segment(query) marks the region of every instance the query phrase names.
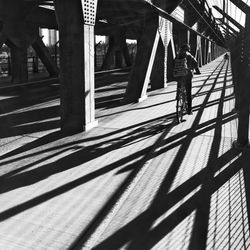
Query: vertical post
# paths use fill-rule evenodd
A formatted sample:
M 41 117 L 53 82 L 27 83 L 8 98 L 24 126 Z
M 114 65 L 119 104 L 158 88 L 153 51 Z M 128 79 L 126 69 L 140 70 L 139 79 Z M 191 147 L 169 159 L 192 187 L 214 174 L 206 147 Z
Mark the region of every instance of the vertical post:
M 39 69 L 38 71 L 38 59 L 37 55 L 34 55 L 32 58 L 32 65 L 33 73 L 38 73 Z
M 167 75 L 167 81 L 172 81 L 174 80 L 173 73 L 173 61 L 176 55 L 175 52 L 173 37 L 171 35 L 170 42 L 168 44 L 166 50 L 167 48 L 167 73 L 166 71 Z M 171 31 L 172 33 L 172 28 Z
M 238 77 L 239 83 L 239 94 L 240 96 L 238 118 L 238 140 L 237 138 L 238 145 L 243 146 L 243 147 L 248 146 L 249 142 L 249 98 L 250 90 L 249 81 L 250 73 L 249 75 L 250 67 L 250 12 L 246 13 L 246 18 L 245 27 L 242 44 L 242 51 L 241 62 L 239 66 L 239 79 Z
M 84 123 L 84 130 L 88 130 L 96 126 L 97 126 L 97 120 L 95 120 L 95 103 L 94 98 L 95 84 L 94 71 L 95 67 L 94 62 L 94 25 L 84 24 L 84 61 L 88 63 L 84 63 L 84 90 L 85 96 L 84 100 L 85 104 L 84 103 L 85 108 Z
M 213 41 L 211 44 L 211 60 L 213 61 L 215 58 L 215 52 L 214 51 L 215 45 Z
M 89 129 L 97 125 L 97 123 L 94 119 L 94 26 L 97 1 L 91 0 L 85 2 L 79 0 L 75 1 L 67 0 L 54 0 L 54 3 L 59 30 L 60 44 L 60 63 L 61 103 L 61 131 L 68 133 L 74 133 Z
M 190 43 L 189 41 L 190 45 L 190 53 L 195 57 L 197 53 L 197 34 L 193 32 L 191 32 L 190 35 Z
M 242 37 L 239 35 L 236 39 L 234 44 L 230 49 L 230 55 L 232 72 L 233 82 L 235 98 L 235 109 L 238 110 L 239 110 L 239 103 L 240 99 L 239 90 L 239 65 L 241 64 L 241 60 L 240 56 L 242 47 L 241 48 Z
M 8 75 L 11 76 L 12 74 L 11 61 L 11 59 L 9 55 L 8 56 L 7 60 L 8 66 Z
M 201 48 L 202 54 L 201 52 L 202 56 L 202 65 L 205 65 L 206 63 L 206 42 L 205 38 L 202 37 L 201 40 Z
M 27 58 L 27 50 L 26 46 L 18 47 L 14 44 L 11 44 L 10 51 L 11 49 L 11 56 L 12 82 L 15 83 L 23 83 L 28 81 L 28 77 Z
M 163 88 L 167 86 L 167 80 L 171 79 L 172 72 L 173 56 L 171 45 L 173 27 L 171 22 L 163 17 L 159 17 L 159 28 L 160 38 L 158 44 L 154 62 L 150 79 L 151 87 L 152 89 L 156 89 Z
M 97 0 L 81 0 L 82 10 L 84 22 L 84 33 L 83 40 L 84 52 L 83 56 L 84 62 L 84 105 L 85 109 L 84 116 L 84 130 L 88 130 L 96 126 L 97 126 L 98 122 L 95 118 L 95 101 L 94 97 L 95 85 L 95 76 L 94 78 L 95 70 L 95 56 L 94 51 L 95 41 L 94 28 L 96 15 L 97 5 Z
M 157 49 L 155 58 L 151 75 L 151 88 L 152 90 L 159 89 L 165 87 L 164 80 L 164 61 L 165 49 L 163 43 L 161 39 L 159 39 Z
M 137 47 L 137 51 L 135 60 L 134 65 L 131 72 L 129 82 L 126 91 L 126 101 L 141 101 L 147 97 L 146 93 L 149 82 L 149 80 L 152 70 L 153 64 L 155 57 L 156 51 L 160 37 L 158 30 L 158 15 L 159 14 L 155 13 L 149 16 L 146 16 L 144 25 L 141 37 L 138 40 Z

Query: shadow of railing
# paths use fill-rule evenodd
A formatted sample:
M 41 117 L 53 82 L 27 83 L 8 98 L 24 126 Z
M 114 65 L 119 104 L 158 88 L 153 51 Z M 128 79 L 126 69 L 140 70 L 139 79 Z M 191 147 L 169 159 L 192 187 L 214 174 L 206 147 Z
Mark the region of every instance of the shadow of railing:
M 222 63 L 212 86 L 206 93 L 205 99 L 199 107 L 191 128 L 174 135 L 162 140 L 158 149 L 151 155 L 152 159 L 164 154 L 175 146 L 178 150 L 149 207 L 128 222 L 117 229 L 105 238 L 101 237 L 102 240 L 97 242 L 91 249 L 112 250 L 124 248 L 129 250 L 166 249 L 217 249 L 221 247 L 230 248 L 236 246 L 247 249 L 250 239 L 248 231 L 248 211 L 247 206 L 249 202 L 246 194 L 249 194 L 249 186 L 246 182 L 250 172 L 247 167 L 250 162 L 250 158 L 247 153 L 238 151 L 230 146 L 221 153 L 221 148 L 227 138 L 222 138 L 222 126 L 236 119 L 236 114 L 232 112 L 223 114 L 226 91 L 228 84 L 226 76 L 228 71 L 228 64 Z M 212 140 L 205 167 L 198 172 L 192 175 L 185 181 L 176 186 L 172 187 L 188 150 L 193 139 L 207 131 L 213 131 Z M 218 77 L 225 68 L 223 85 L 220 89 L 220 98 L 213 103 L 218 105 L 216 118 L 200 124 L 202 115 L 207 105 L 211 106 L 209 99 L 215 89 Z M 84 245 L 88 246 L 88 239 L 97 229 L 105 215 L 101 214 L 98 223 L 94 223 L 80 238 L 81 240 L 73 245 L 73 249 L 79 249 Z M 223 203 L 227 199 L 231 200 L 227 204 L 227 212 Z M 225 215 L 229 223 L 222 224 Z M 238 225 L 240 232 L 235 229 L 233 225 Z M 226 194 L 220 194 L 227 188 Z M 236 206 L 235 200 L 239 200 Z M 235 216 L 236 210 L 239 215 Z M 234 183 L 236 178 L 238 182 Z
M 140 171 L 147 161 L 152 160 L 164 154 L 173 148 L 179 148 L 166 174 L 163 178 L 151 203 L 147 208 L 132 220 L 98 243 L 92 249 L 105 249 L 112 250 L 120 249 L 126 245 L 126 249 L 144 250 L 151 249 L 205 249 L 209 247 L 231 246 L 233 228 L 230 222 L 224 226 L 220 222 L 220 217 L 224 218 L 225 210 L 219 207 L 221 203 L 220 196 L 229 197 L 220 194 L 227 184 L 228 194 L 234 196 L 236 188 L 240 202 L 236 204 L 234 198 L 230 199 L 228 211 L 230 216 L 235 211 L 230 208 L 235 203 L 234 209 L 241 212 L 241 230 L 246 233 L 248 229 L 248 216 L 246 210 L 248 203 L 249 185 L 245 180 L 249 179 L 249 171 L 246 166 L 249 166 L 250 160 L 248 155 L 231 148 L 221 153 L 221 146 L 223 142 L 222 133 L 222 126 L 236 119 L 236 114 L 232 112 L 223 113 L 224 103 L 233 97 L 226 97 L 225 92 L 229 85 L 226 76 L 228 68 L 226 64 L 221 63 L 209 77 L 215 79 L 210 89 L 205 91 L 205 97 L 202 103 L 194 108 L 198 111 L 191 127 L 176 134 L 169 134 L 170 129 L 173 128 L 173 123 L 166 125 L 166 120 L 173 118 L 172 114 L 143 122 L 99 136 L 81 139 L 37 150 L 36 152 L 28 152 L 23 155 L 18 155 L 24 152 L 63 138 L 59 131 L 28 144 L 1 157 L 1 166 L 8 164 L 13 164 L 17 167 L 1 176 L 1 194 L 39 182 L 51 176 L 74 168 L 82 164 L 121 148 L 146 139 L 158 133 L 160 136 L 155 145 L 148 146 L 107 165 L 71 181 L 10 208 L 0 213 L 0 221 L 4 221 L 30 208 L 34 207 L 90 181 L 115 169 L 119 170 L 117 174 L 130 170 L 128 176 L 89 226 L 72 245 L 72 248 L 81 248 L 88 240 L 111 210 Z M 187 152 L 193 140 L 208 131 L 213 131 L 213 137 L 206 165 L 199 171 L 193 174 L 185 181 L 179 183 L 173 187 Z M 201 123 L 201 118 L 205 109 L 213 105 L 218 105 L 216 118 Z M 20 161 L 50 152 L 49 158 L 56 158 L 56 162 L 44 164 L 47 160 L 46 156 L 18 168 Z M 219 90 L 221 94 L 219 98 L 213 101 L 208 101 L 216 89 L 217 80 L 222 74 L 222 69 L 224 76 L 223 86 Z M 240 238 L 234 237 L 245 247 L 249 241 L 249 235 L 245 235 Z M 95 142 L 89 146 L 81 147 L 81 143 L 90 141 Z M 226 239 L 217 238 L 221 232 L 227 235 Z M 202 95 L 202 86 L 207 85 L 205 80 L 198 93 Z M 68 155 L 59 158 L 57 157 L 70 150 Z M 20 117 L 14 115 L 13 117 L 19 121 Z M 234 184 L 235 179 L 239 180 L 238 185 Z

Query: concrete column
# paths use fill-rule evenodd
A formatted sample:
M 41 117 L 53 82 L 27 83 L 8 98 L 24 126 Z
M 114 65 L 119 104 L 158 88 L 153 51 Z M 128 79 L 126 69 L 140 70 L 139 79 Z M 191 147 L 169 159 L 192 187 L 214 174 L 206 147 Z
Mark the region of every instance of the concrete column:
M 241 41 L 240 37 L 237 37 L 234 44 L 230 49 L 230 55 L 232 74 L 234 88 L 235 100 L 235 109 L 238 110 L 239 110 L 240 103 L 241 97 L 240 99 L 239 88 L 239 74 L 240 74 L 239 70 L 239 66 L 241 63 L 241 59 L 239 55 L 241 54 Z
M 164 69 L 165 49 L 163 43 L 161 39 L 159 39 L 157 48 L 155 58 L 153 65 L 152 71 L 150 79 L 151 89 L 153 90 L 163 88 L 165 87 L 164 76 Z
M 28 81 L 28 77 L 27 58 L 27 48 L 26 46 L 18 47 L 14 44 L 9 42 L 8 45 L 10 47 L 11 57 L 11 62 L 12 82 L 16 84 L 17 83 L 23 83 Z
M 241 61 L 238 67 L 239 94 L 239 98 L 240 98 L 239 102 L 238 119 L 238 137 L 237 142 L 242 146 L 247 146 L 249 143 L 249 120 L 250 88 L 249 84 L 250 72 L 250 13 L 246 13 L 246 16 L 245 29 L 242 42 L 242 46 Z
M 201 45 L 202 59 L 202 65 L 205 65 L 206 63 L 206 42 L 205 38 L 202 37 L 201 40 Z
M 173 37 L 171 37 L 170 42 L 167 47 L 167 81 L 172 81 L 174 80 L 173 73 L 173 61 L 176 56 L 174 44 Z
M 151 73 L 156 52 L 158 45 L 160 37 L 158 30 L 158 16 L 156 12 L 145 18 L 144 26 L 143 28 L 142 35 L 139 37 L 137 45 L 137 52 L 133 68 L 131 72 L 129 82 L 126 91 L 126 95 L 125 99 L 128 101 L 141 101 L 147 97 L 146 93 L 149 82 L 149 80 Z
M 67 0 L 54 0 L 54 3 L 59 30 L 60 46 L 60 61 L 61 105 L 61 128 L 63 132 L 70 133 L 80 132 L 89 129 L 97 124 L 94 113 L 94 27 L 96 3 L 97 2 L 91 1 L 86 2 L 86 5 L 79 0 L 75 1 Z M 90 9 L 92 10 L 92 6 L 94 8 L 93 12 L 89 13 Z
M 151 85 L 151 89 L 157 89 L 166 87 L 168 79 L 170 79 L 172 74 L 173 55 L 171 43 L 172 37 L 173 26 L 171 22 L 163 17 L 159 17 L 159 26 L 158 31 L 159 29 L 160 37 L 162 39 L 159 40 L 157 48 L 153 66 L 151 75 L 150 80 Z
M 94 97 L 95 85 L 94 68 L 95 70 L 94 63 L 94 26 L 92 25 L 84 24 L 84 62 L 85 60 L 84 69 L 84 103 L 85 108 L 84 117 L 84 130 L 88 130 L 94 127 L 98 124 L 97 120 L 95 120 L 95 101 Z
M 215 60 L 215 44 L 213 41 L 211 44 L 211 59 L 212 61 Z
M 211 62 L 211 41 L 207 40 L 207 61 L 206 59 L 207 63 Z
M 190 38 L 189 42 L 190 46 L 190 51 L 193 56 L 196 57 L 197 51 L 197 34 L 193 32 L 190 33 Z
M 199 36 L 197 36 L 197 52 L 196 57 L 198 64 L 199 67 L 203 66 L 202 65 L 202 54 L 201 41 L 201 37 Z

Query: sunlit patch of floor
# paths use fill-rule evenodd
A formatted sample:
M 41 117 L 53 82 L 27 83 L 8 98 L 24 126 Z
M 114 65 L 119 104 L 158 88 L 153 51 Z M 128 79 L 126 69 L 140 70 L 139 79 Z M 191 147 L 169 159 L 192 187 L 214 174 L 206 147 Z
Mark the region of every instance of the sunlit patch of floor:
M 244 183 L 243 170 L 240 170 L 212 195 L 211 199 L 209 223 L 207 239 L 207 249 L 249 249 L 250 245 L 250 240 L 246 200 L 246 196 Z
M 195 216 L 195 211 L 183 220 L 169 233 L 151 249 L 154 250 L 164 250 L 168 249 L 183 250 L 188 249 L 192 230 L 194 220 Z

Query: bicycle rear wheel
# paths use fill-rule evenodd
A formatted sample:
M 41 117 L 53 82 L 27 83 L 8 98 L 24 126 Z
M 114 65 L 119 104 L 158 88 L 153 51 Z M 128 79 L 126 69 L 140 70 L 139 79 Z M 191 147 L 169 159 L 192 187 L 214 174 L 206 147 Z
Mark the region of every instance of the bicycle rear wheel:
M 183 97 L 183 94 L 180 92 L 178 95 L 177 99 L 176 112 L 177 122 L 179 123 L 183 121 L 184 112 L 185 106 L 185 101 Z

